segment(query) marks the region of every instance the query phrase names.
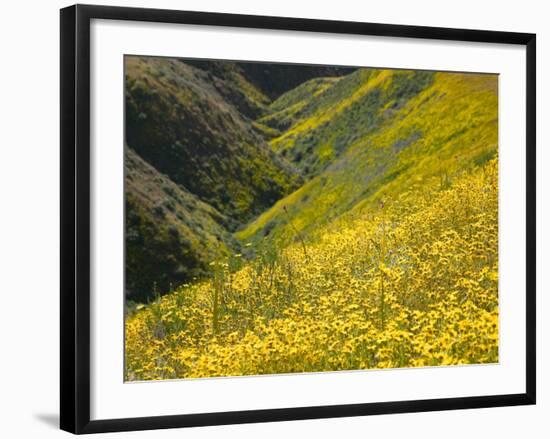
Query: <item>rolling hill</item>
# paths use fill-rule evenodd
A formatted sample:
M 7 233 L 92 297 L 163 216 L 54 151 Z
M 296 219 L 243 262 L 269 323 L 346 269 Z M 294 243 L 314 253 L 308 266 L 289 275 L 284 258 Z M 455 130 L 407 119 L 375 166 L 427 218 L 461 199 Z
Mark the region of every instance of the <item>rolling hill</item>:
M 344 214 L 350 214 L 374 206 L 379 202 L 392 203 L 403 193 L 420 188 L 435 181 L 442 186 L 448 185 L 456 174 L 484 163 L 497 153 L 498 115 L 496 82 L 492 75 L 482 75 L 376 70 L 370 69 L 366 72 L 360 71 L 339 80 L 320 95 L 311 97 L 285 133 L 270 142 L 275 150 L 289 151 L 297 166 L 316 173 L 301 187 L 281 200 L 236 234 L 241 240 L 257 240 L 267 236 L 286 239 L 298 232 L 304 235 Z M 340 96 L 340 105 L 333 105 L 335 87 L 346 94 Z M 305 139 L 310 146 L 308 154 L 302 155 Z M 284 95 L 271 105 L 277 110 L 276 102 L 290 98 Z M 354 84 L 345 84 L 349 79 Z
M 272 151 L 233 102 L 219 93 L 219 89 L 225 89 L 229 95 L 240 86 L 243 105 L 253 106 L 259 93 L 245 92 L 248 88 L 229 77 L 224 83 L 215 79 L 213 75 L 177 60 L 168 59 L 127 57 L 126 62 L 126 139 L 128 146 L 149 163 L 172 180 L 235 220 L 240 222 L 249 219 L 298 186 L 300 182 L 300 175 L 287 162 Z
M 254 195 L 266 188 L 259 176 L 278 175 L 277 191 L 256 210 L 257 196 L 240 210 L 195 187 L 189 189 L 175 173 L 160 171 L 178 187 L 177 198 L 193 204 L 193 209 L 176 208 L 182 218 L 194 215 L 195 225 L 173 224 L 189 237 L 202 225 L 190 267 L 207 265 L 207 274 L 184 284 L 147 305 L 130 308 L 126 322 L 125 380 L 146 380 L 383 368 L 417 367 L 498 362 L 499 357 L 498 262 L 498 78 L 494 75 L 360 68 L 328 76 L 302 74 L 300 83 L 287 82 L 271 94 L 263 82 L 249 76 L 267 67 L 246 70 L 240 65 L 202 64 L 193 75 L 209 75 L 236 83 L 252 103 L 240 111 L 231 94 L 216 94 L 239 115 L 239 124 L 228 126 L 230 139 L 238 138 L 239 127 L 248 129 L 243 138 L 258 146 L 263 162 L 252 168 L 256 178 L 235 183 L 231 180 L 240 174 L 228 164 L 224 175 L 214 172 L 212 178 L 225 178 L 225 186 L 249 187 Z M 131 191 L 140 192 L 142 185 L 156 191 L 152 173 Z M 203 130 L 222 133 L 223 127 L 198 125 Z M 133 166 L 142 175 L 151 170 L 136 162 Z M 216 255 L 212 251 L 213 236 L 220 244 Z M 172 224 L 179 215 L 170 215 L 166 224 Z
M 146 301 L 177 286 L 208 274 L 212 259 L 229 251 L 238 252 L 241 244 L 230 234 L 271 206 L 282 197 L 291 193 L 303 183 L 302 172 L 293 164 L 272 149 L 266 141 L 274 136 L 275 131 L 256 120 L 263 115 L 274 98 L 291 86 L 319 75 L 349 73 L 352 69 L 266 64 L 261 67 L 240 63 L 150 57 L 126 56 L 125 61 L 126 161 L 127 246 L 126 293 L 131 300 Z
M 125 219 L 126 241 L 126 294 L 129 299 L 142 302 L 162 292 L 168 291 L 185 282 L 202 277 L 209 272 L 208 261 L 225 256 L 239 246 L 226 227 L 232 221 L 211 206 L 172 181 L 146 162 L 129 147 L 125 155 L 125 182 L 126 202 Z

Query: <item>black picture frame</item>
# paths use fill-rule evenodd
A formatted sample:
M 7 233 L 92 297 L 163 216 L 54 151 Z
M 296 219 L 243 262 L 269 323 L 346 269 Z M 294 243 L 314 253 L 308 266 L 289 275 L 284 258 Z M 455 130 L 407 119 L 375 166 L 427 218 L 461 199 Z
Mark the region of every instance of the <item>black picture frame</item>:
M 75 434 L 262 422 L 413 412 L 536 404 L 535 266 L 536 250 L 535 222 L 536 200 L 535 185 L 536 133 L 536 38 L 536 34 L 336 21 L 135 8 L 75 5 L 60 11 L 61 159 L 61 348 L 60 427 Z M 90 420 L 90 411 L 90 116 L 90 23 L 92 19 L 119 20 L 313 32 L 509 44 L 526 46 L 526 161 L 527 165 L 526 232 L 526 358 L 525 393 L 421 400 L 213 413 L 188 414 L 120 419 Z

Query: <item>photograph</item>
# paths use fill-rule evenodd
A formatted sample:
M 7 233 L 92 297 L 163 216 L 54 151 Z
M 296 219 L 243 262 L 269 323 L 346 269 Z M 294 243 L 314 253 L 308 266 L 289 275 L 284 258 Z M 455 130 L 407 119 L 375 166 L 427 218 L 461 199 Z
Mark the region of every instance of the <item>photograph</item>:
M 344 66 L 124 55 L 125 350 L 124 381 L 137 381 L 488 364 L 499 362 L 498 115 L 498 74 Z
M 379 2 L 319 2 L 231 0 L 143 1 L 104 0 L 83 4 L 32 1 L 6 3 L 1 31 L 4 44 L 2 156 L 2 316 L 2 422 L 0 437 L 50 439 L 81 435 L 143 439 L 322 439 L 347 438 L 406 439 L 549 438 L 550 379 L 540 381 L 545 359 L 550 361 L 550 327 L 547 323 L 550 262 L 550 195 L 550 148 L 540 148 L 550 136 L 550 90 L 540 78 L 550 77 L 550 44 L 550 27 L 542 2 L 463 1 L 447 8 L 434 0 Z

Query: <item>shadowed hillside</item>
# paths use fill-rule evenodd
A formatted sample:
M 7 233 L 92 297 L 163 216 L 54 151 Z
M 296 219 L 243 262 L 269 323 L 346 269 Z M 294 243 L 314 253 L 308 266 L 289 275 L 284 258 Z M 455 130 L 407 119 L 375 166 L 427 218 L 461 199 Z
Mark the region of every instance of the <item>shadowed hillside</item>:
M 230 71 L 243 77 L 258 90 L 259 90 L 271 101 L 286 92 L 313 78 L 324 77 L 340 77 L 351 73 L 357 68 L 344 67 L 290 64 L 278 63 L 243 62 L 210 61 L 204 60 L 187 60 L 184 62 L 205 70 L 223 78 L 227 78 L 227 72 Z
M 125 58 L 127 170 L 127 295 L 134 300 L 144 300 L 166 292 L 176 286 L 207 274 L 211 260 L 222 249 L 238 252 L 240 246 L 230 233 L 252 219 L 303 184 L 302 172 L 270 147 L 265 139 L 273 138 L 278 132 L 254 120 L 263 115 L 280 87 L 286 88 L 317 75 L 330 73 L 339 74 L 352 70 L 320 67 L 265 65 L 260 70 L 245 63 L 236 63 L 129 56 Z M 154 188 L 162 183 L 178 193 L 177 197 Z M 199 208 L 183 205 L 179 199 L 194 200 Z M 143 188 L 148 188 L 149 199 L 145 198 Z M 186 211 L 185 221 L 177 216 Z M 281 75 L 289 76 L 282 82 Z
M 224 84 L 216 84 L 209 73 L 185 64 L 181 61 L 168 59 L 126 57 L 126 138 L 128 146 L 158 170 L 237 222 L 245 221 L 272 204 L 284 194 L 289 193 L 299 185 L 300 177 L 286 161 L 272 152 L 261 136 L 253 130 L 251 124 L 235 106 L 218 92 L 219 88 L 234 90 L 239 84 L 229 77 Z M 243 99 L 244 102 L 253 102 L 253 98 Z M 246 91 L 245 86 L 241 84 L 241 90 Z
M 127 296 L 133 300 L 144 301 L 152 295 L 169 290 L 185 282 L 202 277 L 209 272 L 208 261 L 229 255 L 228 245 L 232 250 L 239 247 L 225 227 L 231 220 L 212 207 L 170 180 L 140 158 L 133 150 L 128 148 L 125 155 L 126 193 L 126 286 Z

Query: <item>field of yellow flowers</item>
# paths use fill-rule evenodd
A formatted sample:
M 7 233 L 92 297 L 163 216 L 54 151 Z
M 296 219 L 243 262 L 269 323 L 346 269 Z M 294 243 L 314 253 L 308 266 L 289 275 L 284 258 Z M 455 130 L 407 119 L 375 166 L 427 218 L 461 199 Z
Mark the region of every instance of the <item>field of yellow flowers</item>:
M 394 199 L 363 209 L 355 209 L 305 239 L 298 234 L 290 245 L 280 250 L 266 239 L 256 250 L 256 256 L 249 260 L 238 254 L 224 261 L 212 261 L 213 276 L 210 280 L 184 286 L 146 306 L 142 305 L 126 317 L 125 379 L 144 380 L 364 369 L 432 366 L 498 362 L 498 159 L 494 158 L 480 166 L 461 171 L 442 186 L 435 178 L 421 191 L 404 192 Z

